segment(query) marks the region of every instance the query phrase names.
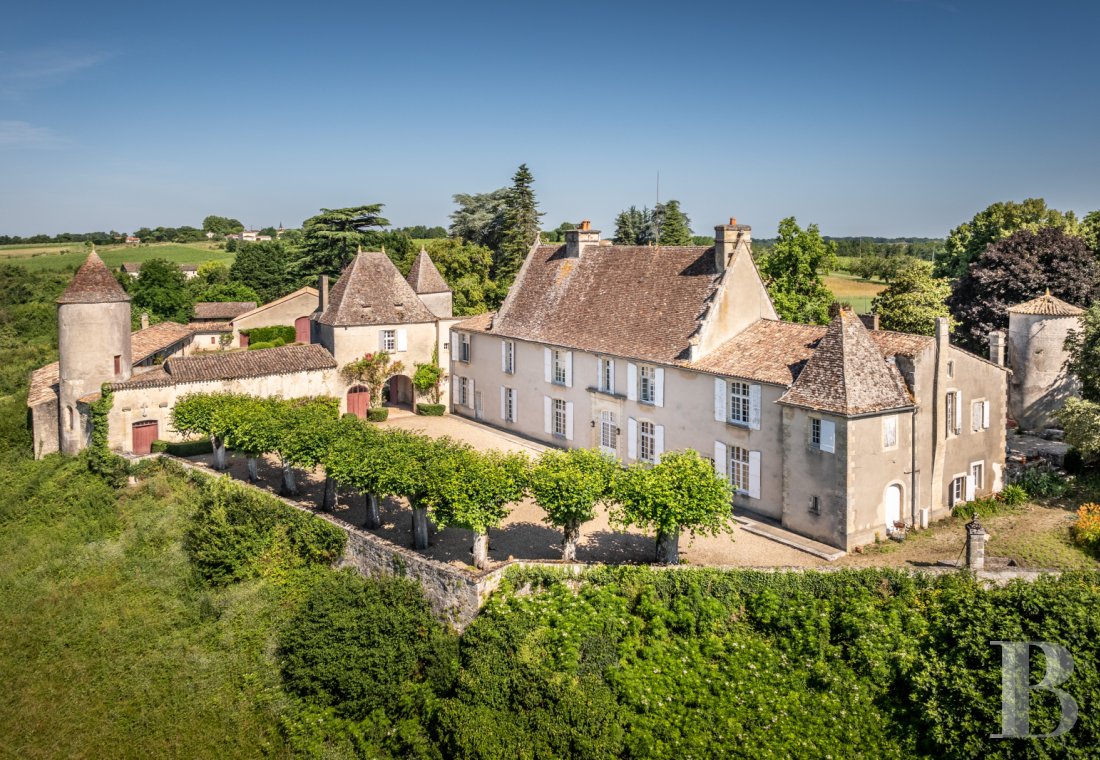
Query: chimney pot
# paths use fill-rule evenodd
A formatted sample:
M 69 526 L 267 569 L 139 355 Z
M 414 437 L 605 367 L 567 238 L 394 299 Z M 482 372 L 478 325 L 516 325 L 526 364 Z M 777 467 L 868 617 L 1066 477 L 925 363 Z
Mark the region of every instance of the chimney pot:
M 580 228 L 583 231 L 588 231 L 590 228 L 590 220 L 585 220 L 581 221 Z
M 732 226 L 736 226 L 737 222 L 736 217 L 730 217 L 729 221 L 729 225 Z
M 141 329 L 149 328 L 149 316 L 147 312 L 142 312 L 140 318 Z

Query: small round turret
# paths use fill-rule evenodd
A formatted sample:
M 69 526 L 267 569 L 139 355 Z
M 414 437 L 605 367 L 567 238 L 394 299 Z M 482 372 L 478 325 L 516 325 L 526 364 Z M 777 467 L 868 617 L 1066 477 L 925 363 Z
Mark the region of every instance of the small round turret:
M 1077 393 L 1077 383 L 1066 371 L 1067 353 L 1063 346 L 1069 331 L 1080 329 L 1080 318 L 1084 310 L 1052 296 L 1048 290 L 1045 295 L 1009 308 L 1008 357 L 1012 373 L 1009 378 L 1009 414 L 1024 431 L 1040 431 L 1054 425 L 1053 412 L 1060 408 L 1068 397 Z

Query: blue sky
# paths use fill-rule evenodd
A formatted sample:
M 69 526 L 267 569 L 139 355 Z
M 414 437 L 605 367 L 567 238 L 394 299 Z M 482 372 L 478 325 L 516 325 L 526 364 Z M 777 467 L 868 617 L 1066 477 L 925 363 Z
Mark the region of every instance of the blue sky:
M 547 227 L 584 217 L 609 232 L 616 212 L 629 205 L 653 205 L 659 170 L 662 198 L 678 198 L 702 235 L 732 214 L 766 238 L 788 214 L 834 235 L 941 235 L 993 201 L 1042 196 L 1055 207 L 1083 212 L 1100 208 L 1096 37 L 1100 3 L 1060 0 L 1041 3 L 916 0 L 827 0 L 765 3 L 513 2 L 495 3 L 259 3 L 39 2 L 7 7 L 0 32 L 0 233 L 19 234 L 193 224 L 212 212 L 236 217 L 249 225 L 298 224 L 318 209 L 382 201 L 393 224 L 446 224 L 453 193 L 486 191 L 505 185 L 520 162 L 529 164 Z

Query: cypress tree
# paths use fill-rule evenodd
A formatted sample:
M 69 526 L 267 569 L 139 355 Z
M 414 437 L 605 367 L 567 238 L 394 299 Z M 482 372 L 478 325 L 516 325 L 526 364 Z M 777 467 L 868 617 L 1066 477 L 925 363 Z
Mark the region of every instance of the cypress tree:
M 507 284 L 512 281 L 535 239 L 540 229 L 540 220 L 543 214 L 538 211 L 536 198 L 532 187 L 533 177 L 526 164 L 521 164 L 513 177 L 513 183 L 508 192 L 504 210 L 504 222 L 503 239 L 499 251 L 495 252 L 493 264 L 493 279 L 500 283 Z
M 658 205 L 653 213 L 659 221 L 659 244 L 667 246 L 684 246 L 692 244 L 692 233 L 690 227 L 690 220 L 680 208 L 679 200 L 670 200 L 666 203 Z

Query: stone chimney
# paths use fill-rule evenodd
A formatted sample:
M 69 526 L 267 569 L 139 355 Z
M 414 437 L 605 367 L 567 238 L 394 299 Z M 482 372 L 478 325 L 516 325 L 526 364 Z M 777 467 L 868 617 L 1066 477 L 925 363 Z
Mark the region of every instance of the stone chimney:
M 738 225 L 736 218 L 730 217 L 728 224 L 719 225 L 715 226 L 715 245 L 714 249 L 716 271 L 720 273 L 724 271 L 737 250 L 742 247 L 746 250 L 751 252 L 751 227 L 747 225 Z
M 591 229 L 589 220 L 583 220 L 577 229 L 565 231 L 566 251 L 565 255 L 569 258 L 576 258 L 580 257 L 585 247 L 600 244 L 600 231 Z
M 992 331 L 989 335 L 989 357 L 991 361 L 999 366 L 1005 366 L 1006 338 L 1004 331 Z
M 946 353 L 950 343 L 950 329 L 948 317 L 940 317 L 935 319 L 935 338 L 940 356 L 946 358 Z
M 879 329 L 879 315 L 875 314 L 861 314 L 859 317 L 863 323 L 866 329 L 874 331 Z
M 318 308 L 322 314 L 327 310 L 329 301 L 329 276 L 325 274 L 319 275 L 318 290 L 319 297 Z
M 140 316 L 141 329 L 145 329 L 149 327 L 149 317 L 148 313 L 143 311 Z

